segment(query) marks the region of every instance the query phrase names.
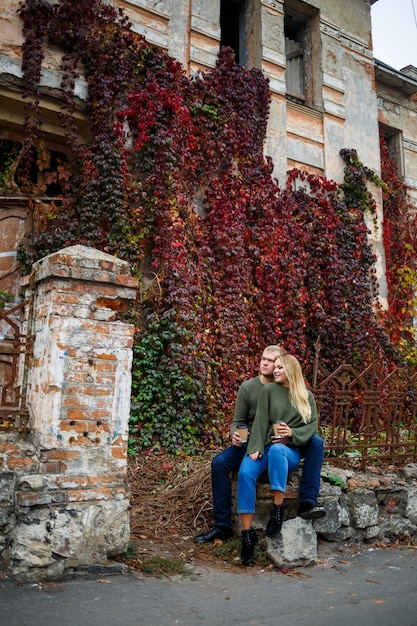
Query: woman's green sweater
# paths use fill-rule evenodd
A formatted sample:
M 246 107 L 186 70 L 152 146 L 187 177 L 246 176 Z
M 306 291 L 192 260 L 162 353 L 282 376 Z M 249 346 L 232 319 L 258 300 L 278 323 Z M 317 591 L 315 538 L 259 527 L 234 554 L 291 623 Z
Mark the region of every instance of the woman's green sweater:
M 282 420 L 287 423 L 292 429 L 292 436 L 289 443 L 296 446 L 302 446 L 306 444 L 313 434 L 317 433 L 318 423 L 318 418 L 316 405 L 313 394 L 309 391 L 309 403 L 311 407 L 312 414 L 312 418 L 310 422 L 306 424 L 303 422 L 297 410 L 290 402 L 288 388 L 279 383 L 274 382 L 264 385 L 260 393 L 255 418 L 252 426 L 250 439 L 248 444 L 247 455 L 257 451 L 263 454 L 265 445 L 270 444 L 271 440 L 270 438 L 273 433 L 272 423 Z

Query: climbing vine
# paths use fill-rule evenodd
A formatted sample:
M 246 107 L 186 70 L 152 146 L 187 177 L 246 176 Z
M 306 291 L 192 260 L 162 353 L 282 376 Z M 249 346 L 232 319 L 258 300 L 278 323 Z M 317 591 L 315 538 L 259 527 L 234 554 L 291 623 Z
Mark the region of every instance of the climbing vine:
M 29 169 L 34 160 L 50 169 L 47 149 L 42 142 L 42 117 L 39 82 L 45 44 L 63 49 L 61 122 L 66 132 L 68 160 L 55 171 L 61 192 L 35 232 L 22 246 L 21 259 L 28 264 L 59 247 L 78 243 L 93 246 L 129 260 L 140 284 L 137 306 L 129 314 L 137 329 L 134 350 L 130 450 L 158 445 L 174 453 L 190 453 L 221 440 L 231 419 L 237 387 L 246 376 L 255 374 L 260 352 L 266 344 L 281 343 L 302 360 L 307 377 L 311 377 L 315 343 L 320 339 L 322 365 L 331 368 L 343 361 L 364 367 L 375 354 L 390 354 L 393 348 L 376 319 L 373 304 L 375 286 L 373 254 L 368 244 L 364 213 L 374 209 L 365 181 L 375 179 L 351 150 L 341 154 L 346 164 L 344 184 L 338 187 L 334 182 L 296 170 L 290 171 L 287 185 L 281 189 L 274 178 L 271 160 L 262 154 L 270 103 L 269 83 L 258 69 L 249 70 L 235 63 L 231 49 L 222 48 L 215 67 L 189 78 L 179 63 L 132 32 L 124 15 L 101 1 L 62 0 L 53 4 L 44 0 L 25 0 L 20 9 L 25 39 L 23 62 L 27 108 L 26 169 L 21 169 L 21 188 L 26 188 L 30 200 L 37 190 L 27 184 Z M 87 83 L 86 114 L 92 136 L 82 142 L 76 118 L 75 86 L 82 77 Z M 38 204 L 29 204 L 36 213 Z
M 383 194 L 384 210 L 383 237 L 386 260 L 386 275 L 388 287 L 388 309 L 381 313 L 381 322 L 386 328 L 392 340 L 398 348 L 404 359 L 411 365 L 417 366 L 416 333 L 415 321 L 417 314 L 417 300 L 416 296 L 417 276 L 417 215 L 415 209 L 407 198 L 404 186 L 389 155 L 388 146 L 382 131 L 380 136 L 381 170 L 384 183 Z

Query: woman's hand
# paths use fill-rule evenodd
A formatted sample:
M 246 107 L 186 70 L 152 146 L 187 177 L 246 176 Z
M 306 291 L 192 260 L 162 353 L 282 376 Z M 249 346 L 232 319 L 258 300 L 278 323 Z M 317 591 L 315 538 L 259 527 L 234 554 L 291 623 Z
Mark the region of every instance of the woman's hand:
M 249 453 L 249 457 L 254 461 L 255 461 L 262 457 L 262 454 L 258 451 L 257 451 L 250 454 Z
M 281 422 L 277 425 L 277 435 L 273 435 L 272 434 L 271 439 L 273 443 L 276 443 L 283 439 L 288 439 L 292 437 L 292 430 L 285 422 Z

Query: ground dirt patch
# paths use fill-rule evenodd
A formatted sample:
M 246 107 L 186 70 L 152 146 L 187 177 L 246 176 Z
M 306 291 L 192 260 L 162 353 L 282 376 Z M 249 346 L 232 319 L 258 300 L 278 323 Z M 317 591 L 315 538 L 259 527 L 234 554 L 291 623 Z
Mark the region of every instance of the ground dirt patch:
M 178 458 L 161 453 L 145 453 L 129 458 L 129 478 L 131 493 L 131 543 L 123 561 L 135 568 L 146 573 L 170 574 L 175 568 L 181 573 L 191 566 L 201 564 L 210 564 L 215 567 L 228 568 L 241 568 L 239 561 L 240 543 L 238 539 L 228 542 L 217 541 L 212 544 L 200 546 L 193 542 L 194 536 L 209 529 L 213 525 L 211 483 L 211 461 L 214 453 L 187 458 Z

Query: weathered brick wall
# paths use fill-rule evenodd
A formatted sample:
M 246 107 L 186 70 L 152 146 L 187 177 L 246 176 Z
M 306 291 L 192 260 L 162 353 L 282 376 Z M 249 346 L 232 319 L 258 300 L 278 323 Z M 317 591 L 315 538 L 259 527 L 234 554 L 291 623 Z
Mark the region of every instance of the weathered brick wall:
M 81 246 L 73 246 L 44 258 L 34 266 L 30 279 L 30 287 L 33 293 L 33 316 L 27 320 L 27 334 L 33 336 L 33 357 L 28 376 L 27 395 L 30 434 L 23 441 L 10 433 L 0 438 L 0 526 L 3 530 L 0 548 L 3 568 L 16 578 L 34 580 L 59 576 L 66 570 L 93 564 L 106 563 L 109 557 L 123 552 L 129 540 L 129 493 L 127 479 L 127 445 L 133 336 L 134 327 L 117 319 L 136 296 L 137 281 L 130 276 L 128 264 L 106 254 Z

